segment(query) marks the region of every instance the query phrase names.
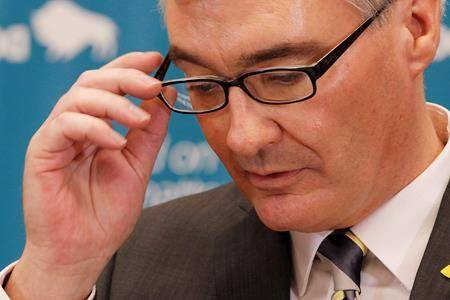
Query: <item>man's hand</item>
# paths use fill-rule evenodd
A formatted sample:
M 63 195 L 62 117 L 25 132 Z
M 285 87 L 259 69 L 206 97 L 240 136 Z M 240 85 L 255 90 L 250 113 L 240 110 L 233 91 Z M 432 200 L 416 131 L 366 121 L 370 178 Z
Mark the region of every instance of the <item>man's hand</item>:
M 160 64 L 161 56 L 157 53 L 131 53 L 119 58 L 98 70 L 85 72 L 57 104 L 48 118 L 30 141 L 26 159 L 23 187 L 23 203 L 27 237 L 24 252 L 9 281 L 7 291 L 13 299 L 81 299 L 87 296 L 104 266 L 131 233 L 141 212 L 146 187 L 156 158 L 166 133 L 170 112 L 155 98 L 162 88 L 159 81 L 146 75 Z M 111 128 L 111 121 L 116 121 L 131 129 L 125 139 Z M 144 100 L 139 108 L 125 98 L 125 94 Z

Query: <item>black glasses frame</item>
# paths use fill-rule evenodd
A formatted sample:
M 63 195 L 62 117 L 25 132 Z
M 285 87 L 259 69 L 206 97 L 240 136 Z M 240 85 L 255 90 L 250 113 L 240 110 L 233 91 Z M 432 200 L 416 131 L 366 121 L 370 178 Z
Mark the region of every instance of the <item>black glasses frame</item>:
M 202 76 L 163 81 L 171 63 L 170 54 L 167 54 L 159 68 L 156 72 L 154 77 L 162 82 L 162 87 L 169 86 L 174 84 L 200 82 L 210 82 L 219 84 L 223 88 L 224 92 L 225 100 L 223 104 L 213 109 L 201 111 L 190 111 L 178 109 L 170 105 L 160 92 L 158 97 L 169 109 L 175 112 L 183 114 L 203 114 L 217 111 L 223 109 L 229 103 L 229 91 L 231 87 L 239 87 L 249 96 L 254 100 L 261 103 L 273 105 L 281 105 L 301 102 L 309 99 L 315 96 L 317 91 L 317 80 L 321 78 L 334 64 L 350 47 L 357 39 L 373 22 L 378 17 L 379 17 L 388 6 L 386 3 L 371 17 L 366 20 L 347 37 L 315 63 L 311 65 L 300 66 L 274 67 L 266 68 L 244 73 L 232 80 L 226 80 L 221 77 L 212 75 L 208 76 Z M 249 90 L 243 81 L 250 76 L 277 71 L 296 71 L 305 73 L 311 81 L 313 89 L 311 95 L 299 99 L 287 101 L 273 101 L 256 98 Z

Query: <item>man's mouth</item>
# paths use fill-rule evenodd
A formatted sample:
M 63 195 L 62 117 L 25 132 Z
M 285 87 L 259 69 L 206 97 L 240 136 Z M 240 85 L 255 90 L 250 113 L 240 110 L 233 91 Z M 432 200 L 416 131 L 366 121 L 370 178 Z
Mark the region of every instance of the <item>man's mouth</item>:
M 252 185 L 260 189 L 267 190 L 280 189 L 285 188 L 293 184 L 297 179 L 297 175 L 304 169 L 295 169 L 293 170 L 284 171 L 276 172 L 257 172 L 245 171 L 246 176 Z

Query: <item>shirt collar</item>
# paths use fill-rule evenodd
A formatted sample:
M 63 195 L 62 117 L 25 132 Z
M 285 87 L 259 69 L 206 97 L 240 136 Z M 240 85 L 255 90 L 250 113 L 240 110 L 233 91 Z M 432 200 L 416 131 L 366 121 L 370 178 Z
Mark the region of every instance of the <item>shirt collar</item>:
M 439 208 L 444 192 L 450 178 L 450 143 L 447 143 L 443 150 L 427 169 L 397 194 L 360 223 L 352 227 L 352 230 L 378 259 L 398 278 L 407 289 L 411 291 L 421 260 L 429 239 Z M 295 278 L 293 291 L 300 297 L 305 294 L 312 265 L 315 255 L 320 244 L 331 231 L 315 233 L 291 232 L 292 246 L 292 255 Z M 447 142 L 450 132 L 450 112 L 441 106 L 429 103 L 427 106 L 436 123 L 435 127 L 438 134 L 443 141 Z M 446 124 L 444 130 L 439 127 L 442 123 Z
M 293 283 L 293 292 L 297 294 L 298 292 L 297 298 L 304 296 L 306 292 L 308 282 L 311 269 L 315 255 L 321 243 L 331 231 L 327 231 L 315 233 L 306 233 L 290 231 L 292 247 L 292 258 L 295 277 Z

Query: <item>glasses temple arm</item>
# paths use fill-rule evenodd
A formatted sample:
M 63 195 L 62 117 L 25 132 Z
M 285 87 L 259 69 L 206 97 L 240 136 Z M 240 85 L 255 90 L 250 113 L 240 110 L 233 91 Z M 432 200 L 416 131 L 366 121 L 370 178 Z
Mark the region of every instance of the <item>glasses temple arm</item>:
M 314 67 L 314 71 L 317 79 L 319 79 L 343 54 L 355 41 L 373 22 L 386 8 L 388 4 L 384 4 L 371 18 L 368 19 L 362 24 L 352 33 L 343 41 L 321 59 Z
M 167 54 L 164 59 L 160 66 L 155 74 L 154 78 L 155 78 L 161 81 L 163 80 L 168 70 L 171 63 L 170 56 L 170 54 Z

